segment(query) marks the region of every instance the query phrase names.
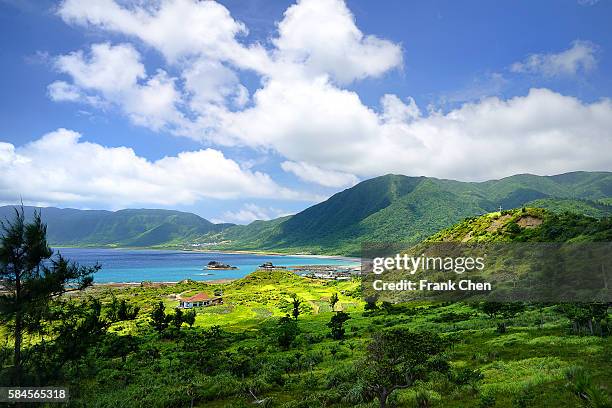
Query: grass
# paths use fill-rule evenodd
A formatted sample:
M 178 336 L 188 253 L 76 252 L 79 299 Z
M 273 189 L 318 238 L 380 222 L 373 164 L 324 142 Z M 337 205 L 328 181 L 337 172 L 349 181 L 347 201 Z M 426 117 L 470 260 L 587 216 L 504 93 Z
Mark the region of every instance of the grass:
M 96 296 L 109 302 L 111 292 L 120 299 L 125 298 L 141 307 L 141 315 L 136 321 L 118 323 L 112 329 L 123 334 L 139 334 L 147 324 L 147 313 L 156 302 L 163 301 L 170 310 L 179 304 L 173 297 L 176 293 L 223 290 L 224 305 L 198 309 L 195 328 L 182 330 L 197 330 L 218 325 L 228 332 L 241 333 L 241 337 L 229 346 L 228 351 L 254 350 L 252 355 L 265 354 L 268 360 L 293 361 L 297 354 L 316 362 L 310 367 L 284 373 L 284 386 L 272 386 L 257 397 L 269 397 L 274 406 L 291 406 L 304 398 L 325 395 L 332 392 L 326 385 L 326 379 L 341 367 L 351 365 L 364 354 L 365 347 L 372 334 L 390 327 L 406 327 L 412 330 L 433 330 L 454 342 L 447 354 L 454 368 L 464 367 L 481 370 L 485 377 L 476 389 L 449 385 L 445 378 L 419 384 L 413 389 L 398 391 L 392 400 L 399 406 L 414 406 L 419 398 L 429 400 L 433 406 L 454 407 L 479 406 L 481 400 L 493 395 L 497 407 L 512 407 L 517 397 L 535 390 L 532 407 L 582 406 L 580 401 L 565 386 L 564 372 L 575 365 L 590 373 L 593 382 L 609 394 L 611 390 L 612 366 L 610 358 L 612 338 L 570 336 L 567 331 L 567 320 L 552 307 L 528 310 L 513 320 L 506 334 L 497 334 L 495 321 L 480 313 L 469 304 L 435 304 L 422 302 L 408 305 L 401 313 L 363 312 L 364 303 L 357 296 L 359 281 L 335 282 L 303 278 L 286 271 L 259 271 L 240 280 L 224 284 L 212 284 L 192 282 L 155 288 L 143 287 L 116 289 L 98 288 L 88 291 L 87 296 Z M 300 334 L 289 351 L 283 351 L 263 340 L 286 312 L 282 306 L 292 293 L 303 299 L 308 309 L 298 319 Z M 250 406 L 252 398 L 242 393 L 235 394 L 235 379 L 206 377 L 212 382 L 200 384 L 212 395 L 199 407 L 219 407 Z M 335 309 L 346 311 L 352 317 L 346 324 L 346 339 L 339 342 L 329 338 L 327 323 L 333 314 L 327 301 L 333 293 L 338 293 L 340 299 Z M 99 386 L 108 401 L 118 401 L 124 393 L 137 391 Z M 174 347 L 172 341 L 149 339 L 169 353 Z M 103 406 L 111 406 L 84 390 L 84 398 L 92 398 Z M 327 406 L 347 407 L 355 405 L 340 400 Z M 179 385 L 184 380 L 165 378 L 164 383 Z M 459 321 L 443 322 L 450 317 L 460 316 Z

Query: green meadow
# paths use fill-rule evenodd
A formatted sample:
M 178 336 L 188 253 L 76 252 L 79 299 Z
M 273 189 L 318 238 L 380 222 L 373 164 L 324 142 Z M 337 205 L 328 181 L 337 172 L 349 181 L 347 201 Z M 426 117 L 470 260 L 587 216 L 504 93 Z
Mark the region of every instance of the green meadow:
M 350 407 L 587 407 L 600 408 L 612 406 L 612 343 L 609 304 L 597 303 L 576 305 L 541 303 L 513 304 L 454 302 L 419 300 L 403 303 L 376 302 L 363 296 L 360 276 L 348 281 L 313 279 L 280 270 L 259 270 L 239 280 L 221 283 L 187 281 L 175 284 L 95 285 L 50 299 L 42 312 L 32 301 L 23 322 L 21 384 L 67 386 L 70 391 L 69 407 L 272 407 L 295 408 Z M 430 241 L 470 241 L 567 242 L 610 241 L 610 220 L 525 208 L 470 218 L 431 237 Z M 3 344 L 0 350 L 0 382 L 8 384 L 14 380 L 13 327 L 10 319 L 0 327 Z M 223 298 L 223 305 L 178 310 L 179 298 L 202 293 Z
M 192 398 L 194 406 L 207 407 L 268 406 L 293 407 L 323 407 L 378 406 L 378 401 L 367 401 L 360 396 L 355 369 L 374 333 L 396 328 L 437 333 L 450 344 L 444 354 L 451 366 L 449 373 L 435 375 L 407 389 L 395 391 L 389 399 L 390 406 L 499 407 L 605 406 L 581 398 L 574 390 L 573 375 L 579 374 L 603 401 L 609 401 L 612 372 L 612 337 L 570 335 L 568 318 L 555 306 L 528 306 L 524 312 L 510 320 L 507 331 L 501 335 L 496 329 L 498 320 L 489 317 L 473 304 L 422 303 L 380 306 L 373 310 L 364 311 L 365 302 L 360 298 L 360 282 L 356 279 L 350 282 L 314 280 L 278 270 L 256 272 L 240 280 L 224 284 L 187 283 L 157 287 L 116 288 L 96 287 L 80 295 L 83 301 L 95 296 L 106 306 L 114 299 L 124 299 L 141 308 L 137 319 L 112 324 L 108 330 L 109 335 L 133 336 L 139 349 L 117 357 L 102 357 L 94 352 L 64 367 L 73 397 L 73 406 L 190 406 Z M 224 305 L 198 309 L 193 327 L 183 324 L 180 331 L 161 336 L 149 327 L 149 314 L 157 302 L 162 301 L 170 314 L 177 305 L 176 294 L 212 293 L 223 290 Z M 285 350 L 278 345 L 276 329 L 279 319 L 287 313 L 292 293 L 303 301 L 297 321 L 298 333 Z M 338 310 L 349 314 L 344 339 L 332 340 L 327 323 Z M 335 292 L 339 298 L 333 312 L 328 301 Z M 80 376 L 69 377 L 72 370 L 80 371 Z

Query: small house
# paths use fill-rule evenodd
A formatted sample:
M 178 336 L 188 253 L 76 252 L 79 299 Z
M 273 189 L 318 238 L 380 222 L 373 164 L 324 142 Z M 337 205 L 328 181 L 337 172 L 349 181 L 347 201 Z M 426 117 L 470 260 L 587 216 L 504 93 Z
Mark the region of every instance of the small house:
M 220 296 L 209 297 L 206 293 L 202 292 L 187 298 L 179 298 L 179 307 L 182 308 L 188 309 L 196 307 L 204 307 L 218 305 L 223 304 L 223 298 Z

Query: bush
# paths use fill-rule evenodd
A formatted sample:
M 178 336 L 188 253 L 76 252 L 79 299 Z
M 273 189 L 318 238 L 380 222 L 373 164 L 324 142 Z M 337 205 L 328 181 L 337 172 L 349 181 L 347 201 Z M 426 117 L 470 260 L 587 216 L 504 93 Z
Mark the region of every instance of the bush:
M 481 408 L 490 408 L 494 406 L 495 406 L 496 400 L 495 396 L 492 394 L 481 394 L 480 397 L 478 407 Z
M 476 388 L 477 384 L 485 377 L 479 370 L 473 370 L 467 367 L 463 367 L 456 370 L 451 373 L 452 381 L 459 386 L 468 385 L 473 386 L 471 387 Z
M 565 371 L 565 376 L 568 381 L 567 388 L 575 395 L 582 400 L 587 407 L 600 408 L 610 408 L 612 405 L 605 391 L 600 387 L 593 383 L 591 377 L 582 367 L 572 366 Z
M 514 398 L 512 402 L 512 406 L 516 408 L 525 408 L 532 407 L 535 399 L 535 393 L 532 387 L 526 386 L 520 391 L 518 395 Z

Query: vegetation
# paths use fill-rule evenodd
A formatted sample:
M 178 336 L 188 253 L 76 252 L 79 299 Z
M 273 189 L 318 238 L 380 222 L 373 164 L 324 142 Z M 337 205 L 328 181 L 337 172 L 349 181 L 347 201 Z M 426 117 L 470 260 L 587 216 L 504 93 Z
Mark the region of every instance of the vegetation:
M 612 174 L 608 172 L 575 172 L 554 176 L 516 175 L 502 179 L 483 182 L 463 182 L 424 177 L 410 177 L 398 175 L 387 175 L 367 180 L 297 214 L 268 221 L 256 221 L 248 225 L 214 224 L 196 215 L 177 211 L 159 210 L 85 211 L 67 209 L 46 208 L 42 210 L 49 227 L 49 240 L 53 245 L 191 248 L 191 244 L 206 243 L 215 245 L 206 247 L 216 249 L 347 255 L 356 255 L 360 253 L 362 242 L 404 242 L 409 245 L 419 242 L 436 232 L 468 217 L 478 216 L 499 209 L 525 206 L 546 208 L 557 214 L 567 211 L 595 217 L 609 216 L 612 208 L 609 197 L 612 192 Z M 10 207 L 0 207 L 0 218 L 11 212 Z M 26 212 L 32 213 L 33 208 L 26 208 Z
M 543 208 L 556 213 L 572 212 L 573 213 L 585 215 L 596 218 L 608 217 L 612 216 L 612 205 L 603 201 L 584 200 L 576 199 L 554 199 L 549 198 L 545 199 L 537 199 L 524 204 L 525 206 L 532 207 Z
M 446 343 L 437 335 L 428 331 L 416 332 L 400 328 L 388 330 L 375 334 L 372 341 L 367 345 L 367 351 L 365 357 L 359 366 L 361 375 L 367 390 L 373 393 L 378 399 L 381 408 L 386 407 L 388 398 L 395 390 L 408 388 L 414 385 L 417 380 L 425 380 L 430 373 L 435 372 L 447 373 L 450 367 L 446 361 L 440 358 Z
M 269 221 L 259 221 L 247 226 L 234 226 L 217 233 L 209 233 L 210 241 L 225 242 L 216 248 L 225 249 L 269 250 L 283 252 L 301 252 L 354 255 L 359 254 L 362 242 L 404 242 L 408 245 L 416 243 L 466 217 L 481 215 L 496 210 L 500 205 L 504 208 L 518 207 L 537 202 L 555 212 L 571 210 L 581 214 L 604 216 L 610 214 L 608 205 L 601 200 L 607 198 L 612 190 L 612 174 L 605 172 L 578 172 L 555 176 L 516 175 L 502 179 L 483 182 L 462 182 L 424 177 L 410 177 L 398 175 L 387 175 L 367 180 L 291 217 Z
M 26 223 L 23 209 L 16 209 L 14 221 L 3 222 L 0 226 L 2 233 L 0 240 L 0 280 L 2 284 L 2 293 L 0 297 L 0 321 L 12 325 L 13 349 L 13 364 L 11 372 L 11 384 L 22 385 L 22 343 L 24 332 L 35 333 L 41 330 L 45 321 L 51 320 L 48 308 L 53 299 L 71 290 L 83 290 L 92 283 L 92 275 L 100 266 L 85 268 L 70 263 L 60 256 L 51 260 L 52 252 L 46 242 L 46 226 L 43 224 L 39 213 L 35 213 L 32 223 Z M 50 261 L 50 266 L 44 263 Z
M 342 311 L 338 311 L 332 316 L 330 322 L 326 324 L 331 330 L 331 337 L 336 340 L 340 340 L 344 338 L 345 334 L 344 323 L 350 319 L 350 315 Z
M 441 231 L 428 238 L 425 242 L 457 241 L 462 242 L 612 242 L 612 218 L 606 218 L 598 219 L 578 214 L 567 212 L 559 214 L 542 209 L 522 207 L 524 208 L 491 213 L 480 217 L 471 217 L 451 227 Z
M 177 284 L 142 285 L 138 287 L 94 287 L 50 299 L 46 306 L 53 317 L 40 322 L 40 330 L 24 333 L 23 384 L 70 386 L 71 406 L 118 407 L 248 407 L 468 407 L 609 407 L 612 388 L 610 317 L 608 304 L 479 304 L 423 301 L 395 304 L 362 300 L 360 280 L 336 281 L 303 278 L 285 270 L 260 270 L 234 282 L 214 284 L 190 281 Z M 542 210 L 525 208 L 469 219 L 434 236 L 431 240 L 472 239 L 540 241 L 545 240 L 608 240 L 611 221 L 568 214 L 558 215 Z M 6 340 L 0 351 L 0 383 L 7 384 L 13 377 L 15 359 L 11 352 L 16 337 L 8 324 L 0 326 L 0 332 Z M 177 310 L 177 296 L 199 293 L 223 293 L 224 304 L 187 311 Z M 507 322 L 502 331 L 499 322 Z
M 76 246 L 108 246 L 131 247 L 145 247 L 179 245 L 185 243 L 199 242 L 200 238 L 206 234 L 221 230 L 232 224 L 214 224 L 194 214 L 171 210 L 131 209 L 117 211 L 64 209 L 24 207 L 24 214 L 27 219 L 32 220 L 36 211 L 40 211 L 48 227 L 48 240 L 51 245 Z M 11 217 L 14 210 L 13 206 L 0 207 L 0 219 Z

